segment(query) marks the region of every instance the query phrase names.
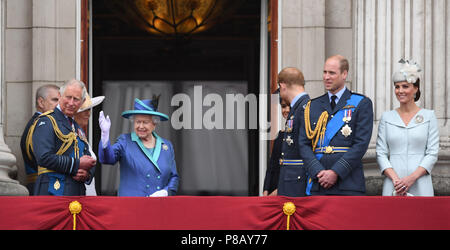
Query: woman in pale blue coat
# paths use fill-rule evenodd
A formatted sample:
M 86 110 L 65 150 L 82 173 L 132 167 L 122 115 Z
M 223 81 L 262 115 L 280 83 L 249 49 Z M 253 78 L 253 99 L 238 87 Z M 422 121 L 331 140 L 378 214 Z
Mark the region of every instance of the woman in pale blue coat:
M 377 161 L 381 171 L 386 177 L 383 184 L 383 196 L 390 196 L 394 195 L 405 196 L 434 196 L 431 174 L 434 165 L 437 160 L 439 147 L 439 130 L 436 117 L 434 111 L 420 108 L 416 103 L 420 97 L 420 82 L 419 75 L 420 69 L 417 64 L 407 61 L 401 60 L 401 69 L 393 75 L 393 79 L 396 97 L 400 103 L 400 107 L 394 110 L 383 113 L 379 126 L 376 151 L 377 151 Z
M 123 118 L 133 118 L 134 128 L 134 132 L 120 135 L 115 144 L 111 145 L 109 141 L 109 132 L 111 124 L 109 117 L 105 117 L 102 110 L 99 119 L 100 127 L 102 132 L 99 147 L 99 162 L 106 164 L 115 164 L 118 160 L 120 163 L 120 173 L 119 196 L 145 196 L 158 197 L 175 195 L 178 189 L 179 179 L 176 167 L 174 151 L 171 142 L 157 135 L 154 130 L 159 121 L 168 121 L 168 116 L 157 111 L 158 101 L 155 96 L 152 100 L 143 100 L 135 99 L 134 110 L 129 110 L 122 113 Z

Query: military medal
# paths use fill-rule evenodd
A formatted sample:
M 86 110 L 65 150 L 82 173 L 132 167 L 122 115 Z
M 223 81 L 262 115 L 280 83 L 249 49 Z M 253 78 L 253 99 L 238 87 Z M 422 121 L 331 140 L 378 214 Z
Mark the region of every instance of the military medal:
M 346 137 L 350 136 L 352 132 L 351 128 L 347 125 L 349 124 L 346 124 L 341 130 L 342 135 Z
M 85 140 L 87 140 L 86 136 L 83 131 L 79 128 L 78 131 L 78 133 L 77 133 L 80 138 L 80 139 Z
M 424 119 L 422 115 L 417 115 L 415 119 L 416 123 L 422 123 Z
M 350 109 L 346 109 L 348 110 L 344 110 L 344 116 L 343 121 L 347 123 L 351 121 L 352 117 L 351 119 L 352 115 L 352 110 Z
M 292 133 L 293 125 L 293 120 L 291 119 L 287 121 L 286 126 L 286 130 L 285 128 L 286 132 L 290 133 L 291 131 Z M 293 118 L 292 116 L 291 118 Z
M 291 143 L 292 145 L 294 141 L 292 140 L 291 136 L 288 136 L 285 141 L 286 141 L 289 146 L 291 146 Z

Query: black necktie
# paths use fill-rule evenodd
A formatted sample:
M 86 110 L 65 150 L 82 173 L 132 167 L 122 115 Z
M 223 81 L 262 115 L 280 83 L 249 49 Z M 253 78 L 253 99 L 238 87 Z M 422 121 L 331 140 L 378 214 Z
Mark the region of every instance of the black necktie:
M 331 101 L 330 106 L 331 104 L 331 109 L 334 110 L 336 106 L 336 102 L 337 96 L 333 95 L 332 97 L 331 95 Z

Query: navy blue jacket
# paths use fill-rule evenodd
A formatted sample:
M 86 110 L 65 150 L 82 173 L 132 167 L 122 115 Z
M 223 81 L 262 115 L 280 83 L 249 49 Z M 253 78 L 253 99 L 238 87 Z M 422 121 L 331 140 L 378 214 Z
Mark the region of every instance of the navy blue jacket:
M 44 116 L 38 119 L 33 135 L 33 151 L 38 165 L 46 168 L 55 172 L 40 174 L 36 180 L 34 192 L 35 195 L 53 195 L 76 196 L 85 195 L 85 186 L 83 182 L 76 181 L 72 177 L 76 175 L 79 167 L 79 159 L 74 158 L 74 143 L 70 146 L 66 152 L 61 155 L 56 154 L 63 142 L 56 136 L 51 122 L 49 118 Z M 55 120 L 61 132 L 66 135 L 73 130 L 68 120 L 58 108 L 55 108 L 53 113 L 50 114 Z M 79 156 L 86 155 L 90 155 L 88 148 L 78 137 L 78 145 L 80 149 Z M 81 129 L 75 121 L 73 122 L 76 132 L 80 134 Z M 53 189 L 55 181 L 59 181 L 60 189 L 56 190 Z M 91 175 L 91 180 L 95 170 L 93 167 L 90 171 Z
M 313 185 L 311 191 L 312 195 L 365 195 L 365 179 L 363 169 L 362 159 L 367 150 L 371 138 L 373 125 L 373 112 L 372 101 L 365 96 L 352 114 L 352 119 L 348 124 L 353 132 L 347 138 L 339 130 L 331 140 L 329 146 L 342 147 L 351 147 L 347 152 L 328 154 L 324 154 L 319 162 L 312 151 L 311 142 L 306 136 L 305 128 L 305 124 L 302 123 L 300 139 L 300 152 L 303 158 L 305 166 L 309 176 L 313 177 Z M 315 129 L 316 123 L 323 111 L 327 111 L 329 115 L 328 121 L 344 106 L 353 93 L 347 89 L 341 97 L 334 110 L 331 109 L 328 93 L 311 101 L 310 114 L 311 129 Z M 338 179 L 336 184 L 328 189 L 324 189 L 317 181 L 317 175 L 321 170 L 334 170 L 338 175 Z
M 27 184 L 26 186 L 28 190 L 30 195 L 34 194 L 33 193 L 34 187 L 35 180 L 36 182 L 38 167 L 34 156 L 31 152 L 31 158 L 29 158 L 26 152 L 26 138 L 28 134 L 29 130 L 31 126 L 41 113 L 36 112 L 35 113 L 26 125 L 26 126 L 23 133 L 21 137 L 20 145 L 23 158 L 24 162 L 25 169 L 27 176 Z
M 284 137 L 285 132 L 280 130 L 277 137 L 274 141 L 272 151 L 269 162 L 266 172 L 263 189 L 264 191 L 268 191 L 269 194 L 273 192 L 274 190 L 278 188 L 278 184 L 280 172 L 280 166 L 279 161 L 281 157 L 281 148 Z
M 300 134 L 299 134 L 301 126 L 304 122 L 303 117 L 304 108 L 310 99 L 309 95 L 305 94 L 299 99 L 291 109 L 287 121 L 283 140 L 281 146 L 281 157 L 279 161 L 280 165 L 280 174 L 278 184 L 278 195 L 284 196 L 297 197 L 305 196 L 306 180 L 306 172 L 303 166 L 293 165 L 284 165 L 282 161 L 291 160 L 300 160 L 302 159 L 298 143 Z

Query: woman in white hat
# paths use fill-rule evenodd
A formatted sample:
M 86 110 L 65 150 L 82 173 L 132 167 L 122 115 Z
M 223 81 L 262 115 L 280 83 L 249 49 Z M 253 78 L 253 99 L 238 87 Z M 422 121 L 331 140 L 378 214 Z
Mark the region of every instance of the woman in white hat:
M 111 124 L 109 116 L 105 117 L 102 110 L 100 113 L 99 122 L 101 130 L 101 140 L 99 144 L 99 161 L 104 164 L 115 164 L 118 160 L 120 163 L 120 180 L 118 196 L 150 196 L 155 197 L 175 195 L 178 189 L 179 177 L 177 172 L 173 147 L 171 142 L 157 135 L 154 131 L 157 124 L 161 121 L 168 121 L 168 116 L 157 111 L 158 101 L 158 97 L 154 97 L 153 100 L 140 100 L 136 98 L 134 104 L 134 109 L 123 112 L 122 117 L 129 119 L 133 118 L 134 128 L 134 132 L 120 135 L 115 144 L 111 145 L 109 141 L 109 132 Z
M 99 96 L 91 98 L 87 93 L 85 101 L 78 111 L 74 116 L 75 121 L 78 123 L 81 128 L 87 128 L 88 123 L 90 118 L 92 108 L 102 103 L 106 96 Z M 86 196 L 96 196 L 97 194 L 95 188 L 95 181 L 94 176 L 90 183 L 85 183 L 86 189 Z M 87 144 L 87 139 L 85 135 L 82 131 L 79 131 L 80 136 L 85 139 L 85 141 L 88 146 L 91 156 L 96 160 L 98 159 L 92 149 L 92 147 L 88 142 Z M 93 176 L 94 174 L 95 168 L 92 168 L 90 174 Z
M 383 196 L 390 196 L 394 195 L 403 196 L 434 196 L 431 174 L 434 165 L 437 160 L 439 145 L 439 131 L 436 117 L 433 110 L 422 109 L 416 103 L 420 98 L 420 81 L 419 72 L 421 71 L 418 65 L 408 61 L 400 60 L 401 69 L 393 74 L 393 80 L 397 99 L 400 103 L 400 107 L 394 110 L 383 113 L 379 126 L 376 151 L 377 153 L 377 160 L 381 171 L 386 177 L 383 186 Z

